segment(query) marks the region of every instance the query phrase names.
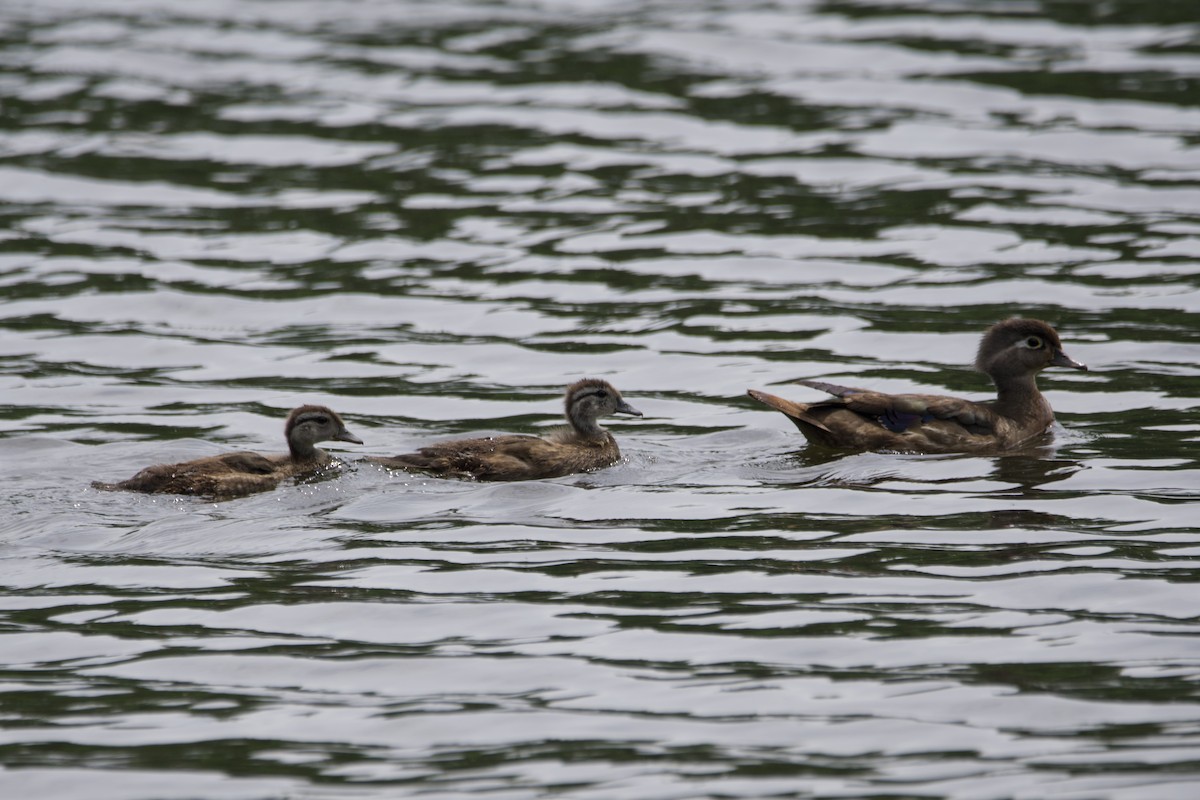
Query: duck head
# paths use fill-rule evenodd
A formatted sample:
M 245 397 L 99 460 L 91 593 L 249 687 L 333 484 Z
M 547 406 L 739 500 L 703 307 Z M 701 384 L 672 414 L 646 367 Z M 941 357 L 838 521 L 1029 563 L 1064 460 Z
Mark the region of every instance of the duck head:
M 306 405 L 294 409 L 289 416 L 285 425 L 285 433 L 291 453 L 295 458 L 311 458 L 315 453 L 315 444 L 324 441 L 339 441 L 362 444 L 361 439 L 349 432 L 340 416 L 326 406 Z
M 976 369 L 989 375 L 998 384 L 1020 378 L 1031 378 L 1044 369 L 1051 366 L 1067 367 L 1084 371 L 1088 370 L 1087 366 L 1072 359 L 1064 351 L 1058 334 L 1051 326 L 1041 320 L 1014 318 L 994 324 L 985 334 L 981 342 L 975 362 Z
M 601 417 L 616 414 L 624 414 L 641 417 L 642 413 L 626 403 L 619 392 L 607 381 L 600 379 L 583 379 L 567 387 L 565 398 L 565 410 L 567 419 L 576 430 L 590 436 L 603 436 L 604 430 L 596 421 Z

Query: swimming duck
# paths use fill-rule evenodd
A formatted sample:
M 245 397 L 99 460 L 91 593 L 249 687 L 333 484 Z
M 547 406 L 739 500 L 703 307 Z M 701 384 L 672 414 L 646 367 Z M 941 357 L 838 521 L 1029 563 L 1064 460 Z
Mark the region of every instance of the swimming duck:
M 756 390 L 748 390 L 750 396 L 786 415 L 810 442 L 837 448 L 930 453 L 995 452 L 1013 449 L 1044 433 L 1055 419 L 1051 407 L 1036 385 L 1036 374 L 1051 365 L 1087 371 L 1087 367 L 1066 355 L 1055 329 L 1041 320 L 1013 318 L 995 324 L 983 335 L 974 366 L 991 377 L 999 395 L 995 401 L 977 402 L 946 396 L 909 394 L 894 395 L 806 380 L 796 382 L 820 390 L 838 398 L 810 403 L 798 403 Z
M 273 489 L 286 478 L 314 473 L 334 459 L 329 454 L 315 447 L 316 443 L 330 440 L 362 444 L 361 440 L 347 430 L 343 421 L 335 412 L 325 406 L 305 405 L 293 410 L 286 420 L 285 433 L 289 448 L 288 454 L 264 455 L 252 452 L 238 452 L 204 458 L 176 464 L 160 464 L 145 468 L 129 479 L 118 483 L 93 482 L 93 488 L 112 491 L 123 490 L 154 494 L 178 494 L 196 496 L 214 500 L 225 500 Z
M 565 415 L 569 426 L 554 430 L 544 437 L 528 435 L 510 435 L 452 441 L 421 448 L 416 452 L 393 457 L 373 457 L 365 460 L 391 468 L 427 473 L 443 477 L 470 478 L 482 481 L 511 481 L 558 477 L 608 467 L 620 458 L 619 448 L 612 434 L 597 423 L 598 418 L 617 413 L 641 417 L 641 413 L 624 401 L 620 393 L 609 382 L 598 379 L 583 379 L 568 386 L 565 395 Z

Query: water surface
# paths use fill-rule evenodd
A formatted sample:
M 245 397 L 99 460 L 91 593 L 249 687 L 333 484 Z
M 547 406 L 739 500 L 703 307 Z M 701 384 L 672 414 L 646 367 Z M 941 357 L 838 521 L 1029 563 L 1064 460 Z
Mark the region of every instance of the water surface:
M 1196 611 L 1200 324 L 1200 17 L 1188 3 L 618 2 L 10 2 L 0 4 L 0 480 L 1 794 L 67 800 L 443 797 L 699 798 L 703 797 L 1192 798 L 1200 781 L 1200 631 Z M 457 434 L 540 431 L 559 420 L 562 387 L 582 375 L 611 379 L 646 418 L 612 422 L 625 459 L 598 473 L 515 485 L 441 481 L 353 464 L 340 476 L 226 503 L 94 492 L 90 480 L 124 478 L 143 466 L 241 449 L 278 450 L 286 410 L 309 401 L 334 406 L 367 444 L 338 454 L 392 454 Z M 1089 373 L 1046 372 L 1041 382 L 1060 419 L 1052 440 L 1010 457 L 832 454 L 809 449 L 787 420 L 744 396 L 751 386 L 804 400 L 801 377 L 986 398 L 988 382 L 968 367 L 986 325 L 1018 313 L 1051 321 Z

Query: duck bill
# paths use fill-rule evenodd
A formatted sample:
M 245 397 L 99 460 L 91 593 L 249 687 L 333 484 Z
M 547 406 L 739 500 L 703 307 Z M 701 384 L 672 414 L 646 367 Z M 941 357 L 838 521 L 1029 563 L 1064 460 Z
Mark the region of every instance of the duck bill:
M 613 413 L 624 414 L 639 417 L 643 416 L 642 412 L 639 411 L 631 406 L 622 399 L 618 404 Z
M 1055 351 L 1052 359 L 1049 364 L 1053 366 L 1072 368 L 1083 371 L 1088 371 L 1088 367 L 1084 364 L 1076 361 L 1065 354 L 1065 352 L 1060 349 Z
M 339 441 L 352 443 L 362 445 L 363 441 L 358 437 L 348 431 L 349 430 L 342 429 L 337 435 L 332 438 L 336 441 Z

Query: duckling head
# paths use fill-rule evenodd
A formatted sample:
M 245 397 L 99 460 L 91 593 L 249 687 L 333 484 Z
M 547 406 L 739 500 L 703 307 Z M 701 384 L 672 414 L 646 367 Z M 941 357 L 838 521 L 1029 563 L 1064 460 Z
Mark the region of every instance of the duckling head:
M 580 380 L 567 387 L 565 398 L 565 410 L 567 419 L 578 432 L 591 436 L 602 436 L 605 430 L 596 421 L 601 417 L 616 414 L 624 414 L 641 417 L 642 413 L 626 403 L 617 389 L 605 380 L 592 378 Z
M 1075 361 L 1065 354 L 1058 333 L 1048 324 L 1039 320 L 1014 318 L 997 323 L 989 328 L 982 339 L 975 362 L 975 368 L 989 375 L 998 383 L 1006 379 L 1031 378 L 1046 367 L 1057 366 L 1087 371 L 1087 365 Z
M 316 454 L 315 444 L 324 441 L 339 441 L 362 444 L 361 439 L 349 432 L 340 416 L 326 406 L 306 405 L 295 409 L 290 413 L 285 426 L 285 433 L 293 458 L 311 458 Z

